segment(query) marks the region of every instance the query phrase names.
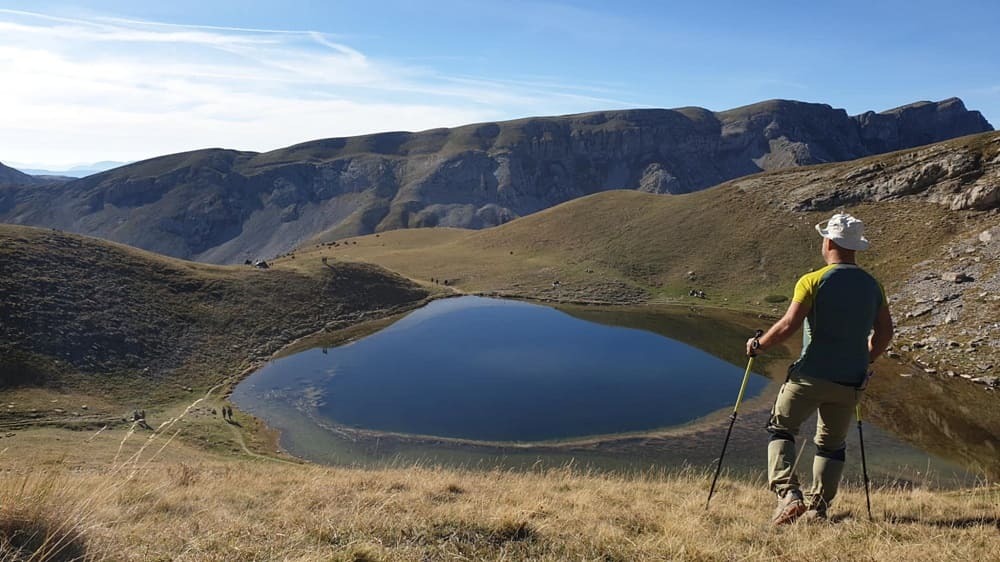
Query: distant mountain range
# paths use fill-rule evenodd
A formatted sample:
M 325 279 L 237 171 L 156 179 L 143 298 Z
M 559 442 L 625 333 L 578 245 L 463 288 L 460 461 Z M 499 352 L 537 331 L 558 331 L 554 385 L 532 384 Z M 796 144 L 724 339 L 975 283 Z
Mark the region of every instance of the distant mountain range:
M 855 116 L 823 104 L 773 100 L 717 113 L 701 108 L 618 110 L 554 117 L 541 117 L 418 132 L 397 132 L 313 141 L 266 153 L 212 149 L 162 156 L 57 185 L 9 182 L 0 189 L 0 221 L 50 227 L 102 237 L 173 256 L 217 263 L 240 262 L 247 258 L 284 253 L 308 240 L 326 240 L 393 229 L 432 226 L 479 228 L 497 225 L 578 197 L 616 188 L 681 195 L 752 173 L 827 162 L 845 161 L 994 129 L 979 112 L 967 110 L 961 100 L 954 98 L 938 102 L 920 102 L 880 113 L 868 112 Z
M 103 161 L 99 162 L 72 166 L 68 168 L 52 169 L 45 169 L 23 164 L 11 163 L 11 166 L 19 170 L 24 173 L 36 176 L 46 176 L 76 178 L 84 177 L 119 167 L 128 164 L 128 162 L 108 161 Z

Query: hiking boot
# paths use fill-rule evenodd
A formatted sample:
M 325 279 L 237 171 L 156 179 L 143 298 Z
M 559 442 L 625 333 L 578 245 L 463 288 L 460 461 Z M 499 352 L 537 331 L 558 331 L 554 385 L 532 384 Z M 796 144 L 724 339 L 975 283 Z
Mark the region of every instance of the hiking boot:
M 772 525 L 784 525 L 792 523 L 806 512 L 807 508 L 803 500 L 803 496 L 799 490 L 788 490 L 783 497 L 778 500 L 778 504 L 773 514 L 772 521 Z
M 800 518 L 800 521 L 807 522 L 826 522 L 828 519 L 826 510 L 820 508 L 814 507 L 806 510 Z
M 824 522 L 828 520 L 827 513 L 828 503 L 823 500 L 821 496 L 816 495 L 812 495 L 808 504 L 807 509 L 800 519 L 804 521 Z

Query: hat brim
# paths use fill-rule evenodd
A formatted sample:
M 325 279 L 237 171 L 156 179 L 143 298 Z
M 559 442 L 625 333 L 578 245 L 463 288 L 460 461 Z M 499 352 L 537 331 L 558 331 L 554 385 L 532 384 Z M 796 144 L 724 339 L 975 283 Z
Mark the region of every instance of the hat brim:
M 851 239 L 836 235 L 821 227 L 819 223 L 815 226 L 816 230 L 823 238 L 827 238 L 834 242 L 839 246 L 848 250 L 861 251 L 867 250 L 870 244 L 869 240 L 863 236 L 858 239 Z

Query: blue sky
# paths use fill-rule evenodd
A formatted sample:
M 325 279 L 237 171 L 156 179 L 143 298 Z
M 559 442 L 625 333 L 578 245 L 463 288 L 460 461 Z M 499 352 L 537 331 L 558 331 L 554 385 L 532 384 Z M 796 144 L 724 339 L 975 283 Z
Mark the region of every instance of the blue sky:
M 145 2 L 108 0 L 82 3 L 0 0 L 0 161 L 52 166 L 103 160 L 129 160 L 211 146 L 263 151 L 315 138 L 389 130 L 416 130 L 479 121 L 628 107 L 674 107 L 697 105 L 718 111 L 775 97 L 820 102 L 857 112 L 886 109 L 914 101 L 958 96 L 1000 125 L 1000 42 L 995 39 L 1000 12 L 991 2 L 839 2 L 817 7 L 805 2 L 474 2 L 195 1 Z

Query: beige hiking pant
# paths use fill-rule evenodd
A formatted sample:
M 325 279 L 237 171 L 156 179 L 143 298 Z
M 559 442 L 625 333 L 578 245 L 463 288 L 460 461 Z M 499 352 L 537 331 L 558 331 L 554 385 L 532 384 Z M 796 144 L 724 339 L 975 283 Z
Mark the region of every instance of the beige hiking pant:
M 855 418 L 855 408 L 864 390 L 819 379 L 796 375 L 792 375 L 781 387 L 768 424 L 768 430 L 771 436 L 768 448 L 768 475 L 770 489 L 782 497 L 788 490 L 799 489 L 798 477 L 793 471 L 796 453 L 794 440 L 802 423 L 818 410 L 817 426 L 814 441 L 817 449 L 813 465 L 813 486 L 810 492 L 810 507 L 826 508 L 836 495 L 843 471 L 847 436 L 852 422 Z

